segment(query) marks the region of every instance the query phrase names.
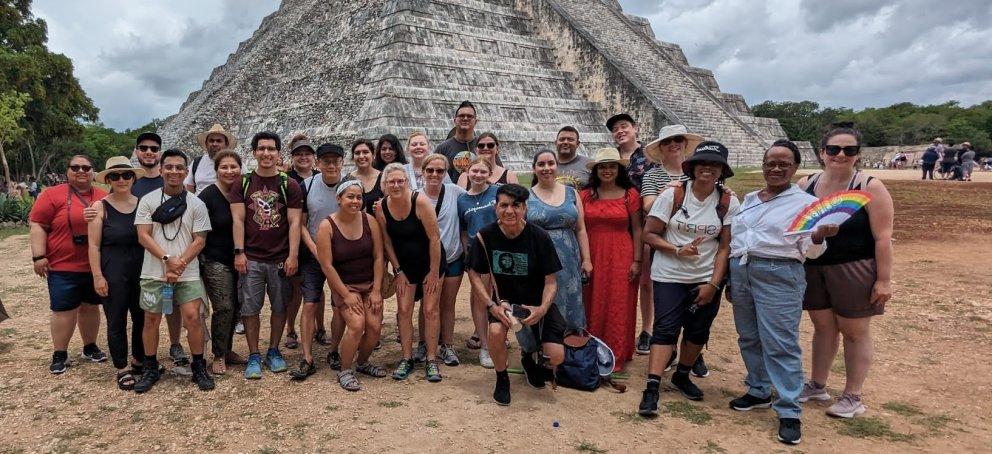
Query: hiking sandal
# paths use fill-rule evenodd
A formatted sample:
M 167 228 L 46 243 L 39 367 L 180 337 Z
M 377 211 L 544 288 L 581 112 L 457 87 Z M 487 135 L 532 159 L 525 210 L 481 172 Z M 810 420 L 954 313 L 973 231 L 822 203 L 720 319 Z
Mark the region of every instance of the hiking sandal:
M 126 391 L 133 391 L 136 381 L 135 377 L 129 369 L 125 371 L 119 372 L 116 375 L 116 381 L 119 389 Z
M 346 369 L 339 372 L 337 376 L 340 385 L 344 390 L 355 392 L 360 390 L 361 386 L 354 373 L 351 369 Z
M 355 370 L 360 373 L 361 373 L 370 377 L 381 378 L 386 377 L 387 371 L 375 365 L 370 362 L 366 362 L 365 364 L 356 365 Z

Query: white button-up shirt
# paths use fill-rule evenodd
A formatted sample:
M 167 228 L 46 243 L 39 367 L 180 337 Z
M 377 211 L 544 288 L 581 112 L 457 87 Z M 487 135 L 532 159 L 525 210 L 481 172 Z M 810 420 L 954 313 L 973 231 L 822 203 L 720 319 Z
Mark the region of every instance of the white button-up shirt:
M 810 204 L 818 200 L 815 196 L 808 194 L 793 183 L 789 189 L 765 202 L 760 201 L 757 190 L 746 195 L 739 211 L 732 222 L 731 257 L 740 258 L 740 264 L 746 264 L 749 256 L 769 258 L 794 259 L 803 262 L 807 258 L 818 258 L 826 249 L 826 242 L 814 245 L 809 234 L 804 234 L 786 237 L 784 233 L 796 216 Z

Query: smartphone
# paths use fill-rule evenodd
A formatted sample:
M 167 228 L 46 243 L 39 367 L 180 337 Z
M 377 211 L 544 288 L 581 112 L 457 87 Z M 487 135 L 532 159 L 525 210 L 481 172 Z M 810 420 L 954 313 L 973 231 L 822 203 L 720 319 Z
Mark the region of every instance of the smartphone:
M 531 315 L 531 311 L 521 305 L 513 304 L 511 307 L 511 312 L 513 316 L 519 319 L 525 319 Z

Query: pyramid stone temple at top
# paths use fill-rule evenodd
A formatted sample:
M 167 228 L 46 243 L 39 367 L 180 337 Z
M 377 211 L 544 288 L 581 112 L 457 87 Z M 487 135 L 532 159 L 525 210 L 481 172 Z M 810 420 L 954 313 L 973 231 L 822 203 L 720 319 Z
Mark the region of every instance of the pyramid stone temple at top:
M 777 120 L 753 116 L 741 95 L 722 93 L 711 71 L 690 66 L 679 45 L 658 41 L 646 20 L 623 12 L 616 0 L 283 0 L 278 10 L 265 18 L 252 37 L 241 43 L 225 64 L 214 69 L 200 90 L 191 93 L 178 113 L 168 118 L 160 130 L 165 142 L 199 154 L 193 136 L 219 122 L 239 138 L 239 152 L 246 153 L 251 135 L 268 129 L 288 138 L 300 132 L 315 142 L 333 141 L 347 147 L 358 137 L 375 139 L 387 132 L 404 139 L 412 130 L 426 131 L 434 145 L 447 138 L 458 103 L 470 99 L 478 109 L 477 133 L 492 131 L 500 138 L 503 159 L 513 168 L 528 167 L 534 150 L 552 146 L 558 129 L 569 124 L 579 129 L 586 154 L 613 143 L 604 119 L 615 113 L 629 112 L 639 121 L 641 140 L 650 141 L 665 124 L 685 124 L 690 131 L 726 144 L 731 151 L 731 165 L 758 165 L 763 151 L 774 139 L 786 137 Z

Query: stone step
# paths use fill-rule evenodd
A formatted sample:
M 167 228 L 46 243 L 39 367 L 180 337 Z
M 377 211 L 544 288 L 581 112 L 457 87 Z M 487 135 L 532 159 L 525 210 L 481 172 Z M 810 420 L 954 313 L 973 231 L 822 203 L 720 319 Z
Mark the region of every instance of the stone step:
M 554 56 L 552 50 L 547 48 L 531 49 L 524 49 L 514 46 L 490 46 L 488 54 L 476 49 L 467 50 L 463 49 L 438 48 L 405 42 L 393 42 L 380 48 L 374 57 L 378 59 L 393 52 L 402 52 L 418 54 L 426 58 L 436 59 L 441 58 L 451 58 L 471 60 L 482 62 L 496 62 L 501 65 L 506 66 L 526 68 L 554 69 Z
M 386 86 L 378 85 L 366 87 L 367 98 L 393 97 L 423 100 L 429 100 L 438 105 L 448 104 L 451 108 L 450 112 L 452 117 L 455 108 L 462 100 L 474 100 L 480 98 L 480 94 L 476 91 L 453 89 L 423 88 L 391 85 Z M 557 97 L 541 97 L 517 95 L 502 92 L 485 95 L 485 102 L 502 106 L 521 108 L 537 107 L 571 111 L 580 110 L 587 110 L 600 112 L 600 106 L 596 103 L 586 101 L 578 97 L 572 99 Z
M 445 21 L 437 18 L 420 16 L 408 11 L 400 11 L 382 19 L 382 36 L 413 43 L 437 47 L 469 50 L 478 49 L 485 51 L 484 47 L 478 43 L 500 43 L 529 49 L 550 48 L 547 42 L 530 34 L 480 29 L 471 24 Z M 384 40 L 376 43 L 379 48 L 391 42 L 391 41 Z

